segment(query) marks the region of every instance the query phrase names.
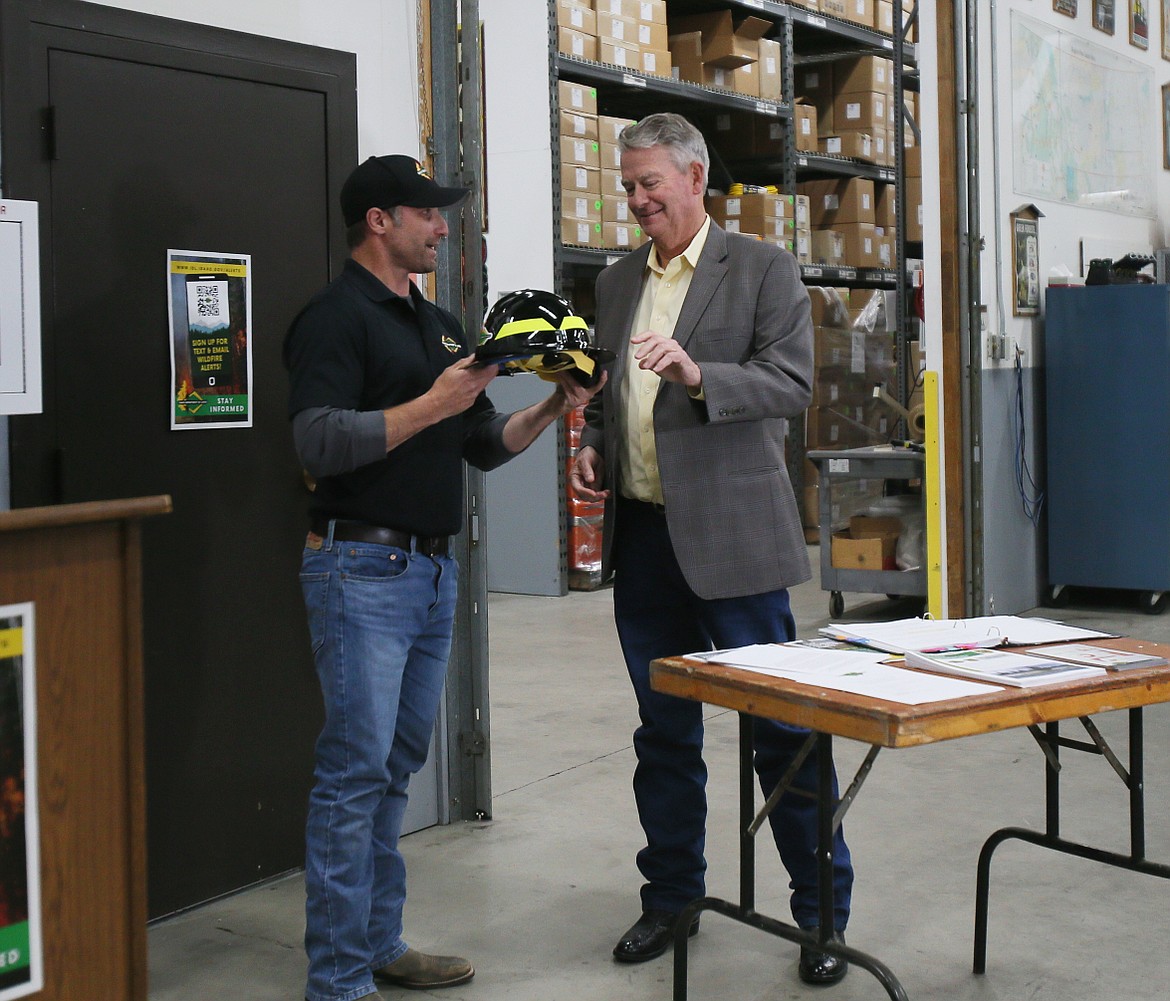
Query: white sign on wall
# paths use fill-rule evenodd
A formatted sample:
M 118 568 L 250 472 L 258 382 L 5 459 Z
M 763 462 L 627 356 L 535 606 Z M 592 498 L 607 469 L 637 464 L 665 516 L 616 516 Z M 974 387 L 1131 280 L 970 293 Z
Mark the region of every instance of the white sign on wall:
M 37 202 L 0 199 L 0 414 L 38 413 L 42 411 L 40 287 L 39 282 L 39 251 Z

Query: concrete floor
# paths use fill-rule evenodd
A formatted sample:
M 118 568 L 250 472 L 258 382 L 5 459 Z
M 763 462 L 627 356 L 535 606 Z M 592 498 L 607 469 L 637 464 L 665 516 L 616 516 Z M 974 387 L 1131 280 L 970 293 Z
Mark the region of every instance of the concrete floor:
M 610 948 L 639 912 L 635 853 L 642 843 L 630 789 L 636 716 L 611 620 L 611 591 L 556 598 L 492 595 L 490 610 L 494 819 L 428 829 L 404 839 L 411 889 L 405 920 L 410 942 L 421 949 L 467 955 L 478 967 L 472 984 L 433 994 L 454 1001 L 669 1001 L 672 995 L 671 956 L 634 966 L 613 963 Z M 1165 999 L 1170 993 L 1170 884 L 1010 841 L 998 849 L 993 866 L 987 974 L 971 974 L 975 862 L 984 838 L 998 826 L 1043 826 L 1043 758 L 1025 729 L 912 749 L 883 751 L 845 823 L 857 874 L 849 942 L 889 965 L 912 999 L 956 1001 L 1075 1001 Z M 303 880 L 296 874 L 153 925 L 149 933 L 150 1001 L 296 1001 L 303 996 Z M 839 1001 L 886 998 L 880 983 L 860 968 L 832 989 L 806 988 L 795 976 L 796 946 L 710 913 L 691 944 L 690 998 L 696 1001 L 780 1001 L 817 995 Z M 708 707 L 707 756 L 709 767 L 708 893 L 733 899 L 738 895 L 735 713 Z M 1122 852 L 1128 851 L 1127 798 L 1120 782 L 1102 758 L 1064 752 L 1063 835 Z M 1146 712 L 1147 858 L 1170 862 L 1170 707 L 1156 707 Z M 1128 594 L 1078 595 L 1055 618 L 1115 632 L 1170 642 L 1170 616 L 1142 615 Z M 769 843 L 757 851 L 757 909 L 787 921 L 786 878 Z M 814 581 L 792 592 L 800 635 L 809 636 L 828 621 L 828 595 Z M 898 603 L 870 595 L 846 595 L 846 618 L 892 618 L 912 613 Z M 1125 715 L 1117 712 L 1096 718 L 1101 730 L 1125 756 Z M 843 780 L 852 776 L 865 748 L 839 740 L 836 757 Z M 419 994 L 384 990 L 385 999 Z

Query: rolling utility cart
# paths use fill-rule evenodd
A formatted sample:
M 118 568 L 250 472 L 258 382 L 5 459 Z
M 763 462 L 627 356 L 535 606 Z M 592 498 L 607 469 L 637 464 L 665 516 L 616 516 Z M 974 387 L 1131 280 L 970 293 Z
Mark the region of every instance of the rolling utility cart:
M 843 615 L 845 606 L 842 592 L 881 593 L 892 599 L 909 596 L 926 598 L 927 593 L 926 565 L 910 570 L 845 568 L 834 566 L 832 560 L 832 538 L 836 520 L 833 499 L 834 485 L 845 479 L 873 478 L 888 481 L 910 481 L 923 479 L 925 467 L 925 453 L 914 448 L 882 445 L 838 450 L 815 450 L 807 453 L 807 458 L 817 464 L 819 472 L 819 511 L 821 588 L 830 591 L 830 616 L 836 619 Z

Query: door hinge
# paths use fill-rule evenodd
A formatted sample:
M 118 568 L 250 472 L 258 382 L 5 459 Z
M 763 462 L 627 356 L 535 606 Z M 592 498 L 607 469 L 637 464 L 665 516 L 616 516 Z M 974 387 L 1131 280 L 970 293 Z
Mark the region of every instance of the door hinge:
M 57 144 L 55 106 L 50 105 L 41 109 L 41 124 L 43 139 L 43 148 L 46 159 L 53 161 L 58 160 Z
M 460 745 L 465 756 L 481 756 L 487 752 L 487 739 L 485 734 L 477 729 L 460 733 Z

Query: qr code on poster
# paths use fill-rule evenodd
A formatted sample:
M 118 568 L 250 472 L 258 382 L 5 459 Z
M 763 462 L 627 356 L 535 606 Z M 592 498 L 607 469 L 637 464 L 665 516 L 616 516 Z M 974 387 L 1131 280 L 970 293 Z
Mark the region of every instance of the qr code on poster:
M 210 330 L 215 330 L 227 325 L 229 317 L 228 290 L 228 282 L 223 280 L 207 280 L 188 282 L 187 289 L 188 321 L 192 327 Z

